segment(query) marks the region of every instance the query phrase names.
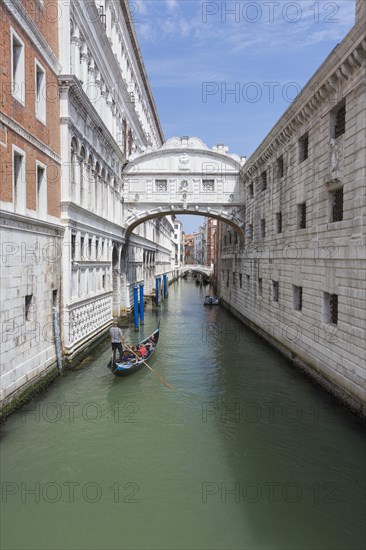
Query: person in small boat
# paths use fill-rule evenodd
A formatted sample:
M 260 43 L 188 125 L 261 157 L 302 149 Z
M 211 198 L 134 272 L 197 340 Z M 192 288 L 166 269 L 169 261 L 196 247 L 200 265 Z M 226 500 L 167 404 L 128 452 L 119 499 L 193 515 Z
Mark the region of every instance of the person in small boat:
M 147 349 L 144 344 L 141 344 L 139 350 L 140 352 L 142 357 L 145 357 L 147 354 Z
M 122 361 L 123 357 L 122 358 L 123 352 L 123 347 L 122 345 L 124 342 L 122 331 L 118 326 L 118 322 L 116 318 L 115 320 L 114 318 L 113 325 L 110 329 L 111 343 L 114 357 L 117 349 L 119 353 L 119 360 Z

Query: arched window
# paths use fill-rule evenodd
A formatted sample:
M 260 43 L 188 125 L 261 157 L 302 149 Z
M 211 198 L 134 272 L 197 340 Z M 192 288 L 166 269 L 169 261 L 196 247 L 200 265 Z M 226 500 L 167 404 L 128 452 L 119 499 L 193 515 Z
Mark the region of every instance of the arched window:
M 77 155 L 78 147 L 77 142 L 75 138 L 72 138 L 71 145 L 71 159 L 70 172 L 71 192 L 71 196 L 74 201 L 76 198 L 76 188 L 77 184 L 76 173 L 78 160 L 77 159 Z
M 80 152 L 80 204 L 83 205 L 86 197 L 85 196 L 85 190 L 86 184 L 84 176 L 84 168 L 85 158 L 86 156 L 84 147 L 82 145 Z

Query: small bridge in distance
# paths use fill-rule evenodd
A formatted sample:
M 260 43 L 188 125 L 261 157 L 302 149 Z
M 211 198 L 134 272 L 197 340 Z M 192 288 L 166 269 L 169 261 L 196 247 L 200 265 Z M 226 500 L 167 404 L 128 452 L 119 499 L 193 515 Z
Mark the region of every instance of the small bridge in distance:
M 207 277 L 210 277 L 213 273 L 213 267 L 209 267 L 204 265 L 194 264 L 188 264 L 180 267 L 179 267 L 177 271 L 178 271 L 179 275 L 183 275 L 185 273 L 191 272 L 195 272 L 203 275 Z

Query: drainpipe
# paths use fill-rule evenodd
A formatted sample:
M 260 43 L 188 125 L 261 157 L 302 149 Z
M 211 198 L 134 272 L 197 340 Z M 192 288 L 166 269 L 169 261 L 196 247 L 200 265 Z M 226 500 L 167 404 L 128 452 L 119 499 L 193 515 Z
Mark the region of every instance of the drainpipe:
M 54 334 L 56 353 L 58 370 L 61 372 L 62 370 L 61 343 L 60 339 L 59 322 L 59 312 L 58 307 L 59 306 L 55 305 L 52 307 L 53 311 L 53 324 Z

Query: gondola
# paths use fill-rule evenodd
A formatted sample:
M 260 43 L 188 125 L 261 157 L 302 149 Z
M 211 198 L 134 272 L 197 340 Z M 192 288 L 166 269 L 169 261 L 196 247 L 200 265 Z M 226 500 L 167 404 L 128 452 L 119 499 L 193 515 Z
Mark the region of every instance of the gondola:
M 206 296 L 204 300 L 204 305 L 219 305 L 220 301 L 220 298 L 216 296 Z
M 144 345 L 148 348 L 146 355 L 140 359 L 136 355 L 129 351 L 125 350 L 122 357 L 123 361 L 117 360 L 113 361 L 113 359 L 109 362 L 108 366 L 112 371 L 115 376 L 121 377 L 129 375 L 134 373 L 140 369 L 148 359 L 150 359 L 156 349 L 159 339 L 160 330 L 158 327 L 151 335 L 140 342 L 138 346 L 139 348 Z M 138 350 L 137 355 L 139 355 Z

